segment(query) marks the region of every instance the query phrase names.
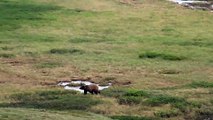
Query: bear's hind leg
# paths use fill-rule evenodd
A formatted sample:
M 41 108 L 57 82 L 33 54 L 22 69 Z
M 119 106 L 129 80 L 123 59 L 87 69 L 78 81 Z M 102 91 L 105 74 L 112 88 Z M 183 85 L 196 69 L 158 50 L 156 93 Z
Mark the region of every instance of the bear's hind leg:
M 94 92 L 97 96 L 98 92 L 98 91 L 94 91 Z
M 92 94 L 94 94 L 94 91 L 88 91 Z

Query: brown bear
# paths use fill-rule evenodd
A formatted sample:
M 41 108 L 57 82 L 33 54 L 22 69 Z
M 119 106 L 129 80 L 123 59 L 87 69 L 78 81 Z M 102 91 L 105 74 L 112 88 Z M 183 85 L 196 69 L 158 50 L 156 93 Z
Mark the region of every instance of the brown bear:
M 92 94 L 96 93 L 95 94 L 101 93 L 100 92 L 97 85 L 93 84 L 90 85 L 84 85 L 79 88 L 79 89 L 84 90 L 84 94 L 88 94 L 86 93 L 89 92 Z

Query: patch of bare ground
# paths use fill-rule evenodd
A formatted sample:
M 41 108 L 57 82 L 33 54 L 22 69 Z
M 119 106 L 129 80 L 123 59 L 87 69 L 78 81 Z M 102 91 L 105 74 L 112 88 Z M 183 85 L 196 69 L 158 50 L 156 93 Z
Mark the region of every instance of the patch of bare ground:
M 37 73 L 35 69 L 32 68 L 33 64 L 37 62 L 36 61 L 35 59 L 16 58 L 14 59 L 1 59 L 0 62 L 1 66 L 0 71 L 1 78 L 0 76 L 0 81 L 4 83 L 16 84 L 23 85 L 25 84 L 30 85 L 39 85 L 39 81 L 41 80 L 42 81 L 44 79 L 41 79 L 40 74 Z

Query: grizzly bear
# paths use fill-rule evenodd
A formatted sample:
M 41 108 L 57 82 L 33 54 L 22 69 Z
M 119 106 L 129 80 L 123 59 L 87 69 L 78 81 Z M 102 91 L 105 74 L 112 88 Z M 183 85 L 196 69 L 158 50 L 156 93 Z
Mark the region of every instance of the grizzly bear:
M 88 94 L 86 93 L 89 92 L 92 94 L 96 93 L 95 94 L 101 93 L 100 92 L 97 85 L 93 84 L 90 85 L 84 85 L 79 88 L 79 89 L 84 90 L 84 94 Z

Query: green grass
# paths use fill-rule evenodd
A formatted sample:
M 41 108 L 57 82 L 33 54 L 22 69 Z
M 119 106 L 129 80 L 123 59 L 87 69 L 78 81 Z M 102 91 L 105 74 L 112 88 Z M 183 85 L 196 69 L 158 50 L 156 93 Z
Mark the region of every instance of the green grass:
M 67 120 L 89 120 L 87 119 L 94 120 L 111 120 L 107 118 L 102 116 L 90 113 L 75 111 L 70 112 L 52 111 L 41 110 L 35 109 L 17 108 L 0 108 L 0 116 L 1 120 L 18 120 L 16 119 L 23 120 L 29 119 L 32 120 Z
M 182 105 L 186 106 L 188 103 L 182 98 L 174 97 L 166 95 L 155 95 L 157 96 L 153 96 L 146 100 L 145 102 L 149 105 L 153 106 L 157 106 L 163 104 L 168 104 L 175 105 L 177 107 L 176 105 Z
M 89 108 L 90 107 L 100 103 L 102 102 L 100 100 L 96 100 L 88 96 L 80 95 L 79 95 L 74 91 L 40 91 L 42 92 L 28 93 L 15 94 L 9 97 L 15 102 L 7 103 L 2 103 L 0 106 L 5 107 L 17 107 L 36 108 L 42 109 L 61 110 L 88 110 Z
M 213 88 L 213 82 L 199 81 L 196 81 L 192 82 L 193 83 L 186 85 L 193 88 L 200 88 L 198 87 L 203 88 Z
M 174 117 L 180 115 L 180 112 L 177 110 L 173 109 L 171 110 L 163 111 L 159 111 L 155 113 L 154 112 L 155 116 L 157 116 L 163 118 L 169 118 Z
M 30 1 L 26 1 L 22 0 L 23 1 L 1 1 L 0 7 L 1 15 L 0 20 L 0 24 L 1 28 L 0 31 L 13 31 L 16 29 L 22 28 L 21 27 L 23 23 L 30 24 L 34 24 L 38 23 L 38 21 L 42 22 L 51 20 L 51 19 L 43 17 L 43 12 L 53 11 L 59 9 L 59 7 L 48 5 L 38 5 L 35 3 L 31 3 Z
M 127 91 L 128 92 L 124 95 L 126 96 L 130 96 L 141 97 L 139 96 L 144 97 L 149 97 L 151 95 L 150 92 L 145 91 L 141 90 L 142 91 L 134 90 L 131 90 Z

